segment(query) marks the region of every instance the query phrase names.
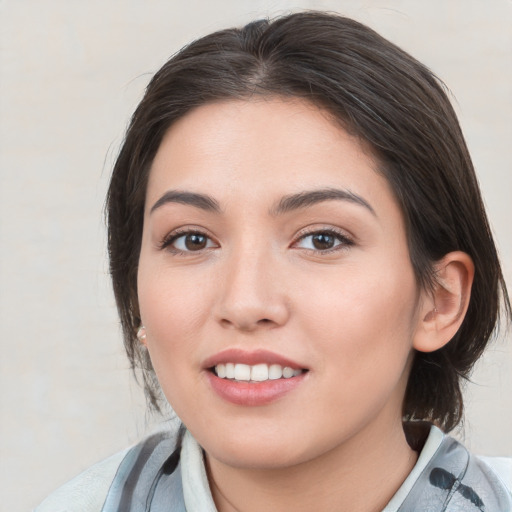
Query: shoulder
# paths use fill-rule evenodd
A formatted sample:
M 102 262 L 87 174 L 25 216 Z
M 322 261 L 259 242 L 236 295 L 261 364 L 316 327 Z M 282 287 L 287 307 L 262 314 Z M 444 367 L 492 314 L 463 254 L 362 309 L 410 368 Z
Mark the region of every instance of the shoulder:
M 139 510 L 138 505 L 141 499 L 145 501 L 151 495 L 152 499 L 159 498 L 165 483 L 167 487 L 164 490 L 174 490 L 174 500 L 179 505 L 182 498 L 180 471 L 176 471 L 179 464 L 180 449 L 176 444 L 176 435 L 163 429 L 148 436 L 135 445 L 91 467 L 55 491 L 32 512 L 100 512 L 104 510 Z M 127 508 L 125 503 L 131 503 L 135 508 Z M 185 510 L 182 506 L 170 510 Z
M 512 459 L 495 457 L 479 457 L 472 454 L 456 440 L 446 435 L 435 426 L 431 426 L 429 433 L 421 451 L 416 465 L 388 505 L 384 511 L 439 510 L 485 510 L 489 512 L 512 512 Z
M 447 436 L 432 460 L 432 469 L 429 473 L 429 483 L 433 492 L 448 491 L 446 498 L 454 510 L 463 510 L 467 507 L 473 506 L 491 512 L 512 512 L 511 473 L 512 467 L 510 459 L 501 457 L 480 457 L 472 454 L 456 440 Z
M 501 481 L 510 492 L 512 492 L 512 457 L 494 457 L 478 456 L 477 458 L 492 470 L 493 472 Z
M 33 512 L 100 512 L 102 508 L 107 494 L 114 478 L 121 463 L 130 449 L 126 449 L 94 465 L 55 491 L 44 500 Z

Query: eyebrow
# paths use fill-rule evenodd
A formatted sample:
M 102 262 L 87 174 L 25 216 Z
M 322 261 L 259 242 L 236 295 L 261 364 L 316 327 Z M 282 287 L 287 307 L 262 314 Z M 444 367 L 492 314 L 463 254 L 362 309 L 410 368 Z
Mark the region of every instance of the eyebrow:
M 331 188 L 307 191 L 285 196 L 270 210 L 271 215 L 279 215 L 292 211 L 309 207 L 319 203 L 331 200 L 337 200 L 348 201 L 364 207 L 376 217 L 375 211 L 369 203 L 362 197 L 348 190 Z M 167 203 L 175 203 L 189 205 L 210 212 L 221 213 L 221 209 L 219 203 L 212 197 L 204 194 L 175 190 L 169 190 L 151 207 L 150 214 Z
M 271 210 L 271 215 L 277 215 L 300 209 L 306 208 L 325 201 L 336 200 L 346 201 L 357 204 L 365 208 L 375 216 L 377 215 L 372 207 L 365 199 L 349 190 L 330 188 L 313 190 L 285 196 Z
M 219 203 L 215 199 L 208 195 L 190 192 L 175 190 L 168 191 L 161 197 L 156 202 L 151 208 L 150 213 L 152 213 L 157 209 L 166 204 L 172 203 L 176 203 L 193 206 L 203 210 L 220 214 L 221 210 Z

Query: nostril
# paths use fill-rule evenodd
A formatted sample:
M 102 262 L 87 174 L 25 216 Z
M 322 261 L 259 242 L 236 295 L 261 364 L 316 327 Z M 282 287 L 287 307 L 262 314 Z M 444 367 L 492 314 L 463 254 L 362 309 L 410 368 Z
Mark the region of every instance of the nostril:
M 252 331 L 260 327 L 264 327 L 263 328 L 274 325 L 276 323 L 272 320 L 267 318 L 263 318 L 253 323 L 248 321 L 232 322 L 234 321 L 224 318 L 220 320 L 220 324 L 225 328 L 235 328 L 244 331 Z
M 223 327 L 231 327 L 233 324 L 229 320 L 225 319 L 221 319 L 221 321 L 220 322 Z

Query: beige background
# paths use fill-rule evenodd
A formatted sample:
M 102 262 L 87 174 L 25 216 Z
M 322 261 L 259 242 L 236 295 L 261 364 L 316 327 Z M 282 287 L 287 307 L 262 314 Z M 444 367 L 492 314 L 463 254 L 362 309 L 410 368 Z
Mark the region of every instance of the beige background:
M 102 207 L 110 169 L 130 115 L 150 77 L 171 54 L 192 39 L 219 28 L 245 23 L 254 18 L 304 8 L 332 9 L 367 23 L 429 65 L 450 87 L 477 168 L 508 279 L 512 287 L 512 236 L 510 227 L 512 190 L 510 147 L 512 139 L 512 2 L 508 0 L 328 1 L 166 0 L 87 0 L 5 0 L 0 2 L 1 58 L 0 62 L 1 236 L 0 483 L 1 511 L 29 510 L 51 490 L 92 463 L 136 440 L 147 428 L 142 396 L 131 376 L 122 349 L 116 314 L 108 280 Z M 512 455 L 512 401 L 512 354 L 509 340 L 496 343 L 476 373 L 467 394 L 466 443 L 479 453 Z

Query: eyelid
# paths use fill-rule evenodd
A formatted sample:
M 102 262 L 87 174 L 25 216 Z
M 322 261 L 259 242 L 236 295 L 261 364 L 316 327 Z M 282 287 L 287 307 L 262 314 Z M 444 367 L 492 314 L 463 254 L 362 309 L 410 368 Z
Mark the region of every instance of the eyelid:
M 171 247 L 173 243 L 180 238 L 185 236 L 195 234 L 204 236 L 216 246 L 220 246 L 215 239 L 206 229 L 196 226 L 183 226 L 175 229 L 163 237 L 163 238 L 158 244 L 158 248 L 161 250 L 167 250 L 176 254 L 186 254 L 201 253 L 211 249 L 214 247 L 206 247 L 203 249 L 196 251 L 184 251 L 180 249 Z
M 310 236 L 317 234 L 329 234 L 336 237 L 341 243 L 339 243 L 332 248 L 323 250 L 319 249 L 297 248 L 300 249 L 307 250 L 321 254 L 326 254 L 333 251 L 337 251 L 355 245 L 354 237 L 342 229 L 332 226 L 310 226 L 299 231 L 291 245 L 293 248 L 299 242 Z

